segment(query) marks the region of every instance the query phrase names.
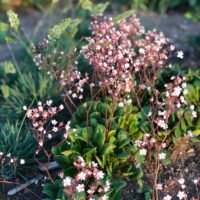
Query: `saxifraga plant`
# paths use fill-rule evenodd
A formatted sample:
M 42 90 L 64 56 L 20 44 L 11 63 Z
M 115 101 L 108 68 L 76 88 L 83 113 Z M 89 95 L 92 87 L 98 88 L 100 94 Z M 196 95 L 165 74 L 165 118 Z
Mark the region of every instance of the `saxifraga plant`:
M 66 141 L 53 149 L 53 152 L 60 163 L 64 164 L 64 174 L 72 173 L 74 169 L 73 163 L 79 156 L 83 156 L 86 162 L 92 162 L 93 158 L 105 172 L 111 177 L 116 177 L 138 178 L 138 182 L 141 186 L 141 172 L 136 166 L 137 162 L 147 164 L 149 172 L 152 176 L 153 193 L 151 198 L 159 199 L 157 185 L 158 177 L 161 166 L 171 162 L 170 155 L 174 145 L 173 136 L 176 135 L 175 130 L 179 124 L 184 126 L 179 117 L 183 109 L 184 117 L 188 111 L 191 122 L 195 124 L 198 114 L 198 109 L 187 101 L 185 97 L 188 93 L 187 88 L 187 78 L 180 74 L 170 77 L 167 81 L 163 83 L 162 87 L 158 87 L 158 77 L 161 70 L 170 67 L 168 60 L 173 54 L 182 60 L 184 55 L 182 51 L 175 52 L 175 48 L 163 34 L 155 31 L 146 31 L 137 18 L 133 17 L 126 21 L 124 19 L 131 15 L 133 11 L 130 11 L 111 19 L 100 20 L 95 17 L 92 23 L 92 36 L 85 39 L 89 43 L 82 48 L 82 53 L 92 67 L 92 79 L 86 74 L 82 74 L 78 71 L 77 62 L 75 57 L 70 68 L 61 71 L 58 69 L 45 64 L 46 59 L 44 54 L 36 54 L 39 69 L 48 69 L 51 75 L 65 88 L 64 101 L 67 108 L 73 107 L 76 110 L 70 123 L 68 122 L 65 127 L 66 132 L 64 135 Z M 76 104 L 84 101 L 84 89 L 87 88 L 90 92 L 92 100 L 87 101 L 77 108 Z M 125 109 L 129 105 L 127 112 L 120 112 L 120 117 L 114 112 L 119 107 Z M 179 136 L 189 140 L 195 136 L 189 132 L 184 133 L 186 134 Z M 130 112 L 132 104 L 136 105 L 138 108 L 139 115 Z M 34 117 L 34 109 L 26 111 Z M 40 133 L 44 130 L 42 125 Z M 69 58 L 74 57 L 70 53 Z M 126 166 L 125 170 L 121 164 Z M 69 169 L 65 166 L 72 166 Z M 119 150 L 122 144 L 123 148 Z

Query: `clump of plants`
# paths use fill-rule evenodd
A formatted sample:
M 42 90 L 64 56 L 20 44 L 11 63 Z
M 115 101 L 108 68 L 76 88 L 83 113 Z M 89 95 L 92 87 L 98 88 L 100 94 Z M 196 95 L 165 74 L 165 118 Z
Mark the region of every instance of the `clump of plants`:
M 56 79 L 63 89 L 64 104 L 72 115 L 72 119 L 65 122 L 64 138 L 61 143 L 52 149 L 54 157 L 62 167 L 64 173 L 63 177 L 76 173 L 76 162 L 79 157 L 83 158 L 86 166 L 93 162 L 98 164 L 104 173 L 109 177 L 111 190 L 116 191 L 107 194 L 110 199 L 121 198 L 121 191 L 127 180 L 136 180 L 140 187 L 144 185 L 142 179 L 143 173 L 141 168 L 148 166 L 147 170 L 151 177 L 153 190 L 152 199 L 159 199 L 159 173 L 163 166 L 169 164 L 187 149 L 189 141 L 198 139 L 197 127 L 199 123 L 198 116 L 198 107 L 188 101 L 189 86 L 186 82 L 190 80 L 182 74 L 175 74 L 169 77 L 165 77 L 164 84 L 160 78 L 165 70 L 170 70 L 171 66 L 169 59 L 174 56 L 182 60 L 184 55 L 182 51 L 176 51 L 174 45 L 161 33 L 154 31 L 146 31 L 137 18 L 133 17 L 126 19 L 132 12 L 127 12 L 114 18 L 103 18 L 94 17 L 91 24 L 92 36 L 86 38 L 87 45 L 82 46 L 80 50 L 71 51 L 68 56 L 67 68 L 58 69 L 59 62 L 51 67 L 43 53 L 45 49 L 35 56 L 38 67 L 42 70 L 48 70 L 50 75 Z M 56 185 L 46 188 L 45 193 L 53 187 L 57 187 L 57 194 L 70 199 L 66 192 L 65 185 L 62 181 L 56 181 Z M 79 70 L 83 57 L 90 63 L 84 75 Z M 81 199 L 85 199 L 89 193 L 84 190 L 85 186 L 81 183 Z M 180 145 L 184 139 L 186 145 Z M 33 110 L 27 110 L 28 115 Z M 79 193 L 79 188 L 75 191 Z M 62 61 L 62 52 L 60 57 Z
M 57 44 L 60 37 L 65 36 L 74 40 L 80 32 L 79 31 L 81 20 L 68 18 L 52 28 L 47 36 L 39 45 L 33 46 L 33 61 L 40 71 L 47 74 L 51 80 L 56 82 L 61 94 L 62 102 L 54 106 L 51 99 L 42 104 L 43 99 L 33 106 L 28 105 L 23 107 L 31 127 L 37 146 L 34 157 L 38 163 L 46 162 L 45 170 L 51 182 L 45 186 L 44 191 L 48 199 L 114 199 L 121 199 L 123 189 L 129 181 L 135 181 L 142 191 L 144 170 L 149 174 L 152 190 L 151 199 L 160 199 L 159 191 L 163 188 L 159 178 L 160 171 L 167 165 L 183 157 L 193 142 L 199 142 L 199 131 L 200 127 L 199 114 L 199 78 L 196 74 L 179 72 L 171 70 L 170 58 L 175 57 L 182 60 L 185 53 L 176 50 L 174 45 L 161 33 L 154 31 L 146 31 L 137 18 L 132 15 L 134 11 L 128 11 L 114 18 L 99 17 L 108 4 L 100 4 L 96 17 L 91 1 L 80 1 L 81 6 L 92 13 L 91 35 L 84 38 L 84 42 L 78 43 L 74 42 L 71 48 L 64 50 Z M 57 161 L 63 171 L 58 176 L 53 176 L 48 169 L 48 163 L 54 159 Z M 181 188 L 177 195 L 179 199 L 187 196 L 185 188 Z M 164 200 L 171 199 L 170 194 L 165 194 Z M 19 23 L 11 23 L 14 29 Z

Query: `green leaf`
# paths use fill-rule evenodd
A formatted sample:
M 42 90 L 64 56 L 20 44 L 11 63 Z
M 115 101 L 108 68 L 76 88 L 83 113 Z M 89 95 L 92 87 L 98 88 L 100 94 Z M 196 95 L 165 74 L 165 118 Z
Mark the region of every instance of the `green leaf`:
M 113 144 L 107 144 L 109 143 L 105 144 L 104 144 L 102 148 L 100 149 L 101 155 L 113 153 L 113 150 L 117 147 Z
M 1 85 L 1 90 L 4 98 L 8 98 L 10 93 L 9 91 L 9 87 L 6 85 Z
M 126 187 L 126 182 L 124 181 L 117 180 L 113 180 L 112 183 L 112 187 L 113 191 L 112 191 L 110 196 L 112 197 L 109 199 L 114 200 L 121 200 L 121 193 L 123 188 Z
M 89 133 L 89 129 L 86 127 L 84 128 L 82 128 L 81 135 L 82 140 L 86 142 L 88 142 L 88 141 L 90 137 Z
M 101 168 L 104 168 L 104 164 L 101 159 L 97 156 L 95 156 L 96 159 L 98 163 Z
M 135 154 L 135 158 L 139 163 L 144 164 L 145 160 L 145 156 L 141 155 L 140 155 L 139 151 Z
M 129 126 L 129 131 L 132 133 L 134 133 L 138 131 L 137 123 L 134 121 L 133 120 Z
M 191 128 L 193 126 L 191 113 L 192 112 L 188 111 L 186 112 L 185 112 L 184 116 L 187 123 Z
M 63 151 L 62 154 L 63 155 L 68 156 L 72 154 L 78 154 L 80 153 L 73 150 L 65 150 L 67 151 Z
M 184 133 L 187 129 L 187 127 L 184 119 L 182 119 L 181 122 L 181 128 L 183 131 Z
M 143 177 L 144 174 L 142 169 L 140 168 L 133 168 L 134 176 L 133 174 L 134 178 L 134 179 L 139 180 Z
M 113 19 L 113 21 L 115 24 L 120 22 L 131 16 L 135 14 L 135 10 L 129 10 L 117 16 Z
M 102 125 L 97 125 L 94 136 L 94 140 L 95 144 L 97 144 L 100 149 L 103 145 L 104 145 L 106 137 L 105 139 L 105 127 Z
M 65 31 L 66 31 L 68 36 L 73 37 L 74 37 L 74 36 L 78 29 L 77 28 L 78 25 L 81 21 L 78 19 L 74 19 L 68 18 L 63 20 L 58 24 L 54 26 L 54 27 L 49 30 L 48 34 L 48 38 L 51 40 L 58 40 Z
M 9 29 L 9 28 L 8 24 L 1 22 L 0 23 L 0 32 L 2 33 L 3 32 L 4 33 L 8 31 Z
M 91 148 L 89 148 L 84 150 L 84 155 L 82 156 L 86 157 L 86 162 L 88 162 L 92 161 L 92 156 L 96 154 L 97 148 L 95 147 Z
M 76 192 L 76 200 L 85 200 L 85 193 L 83 192 Z
M 16 72 L 16 70 L 12 62 L 8 61 L 7 61 L 3 63 L 5 73 L 8 74 L 15 74 Z
M 116 156 L 118 159 L 127 160 L 129 159 L 131 155 L 130 154 L 126 152 L 122 152 L 122 153 L 116 155 Z
M 170 158 L 166 158 L 161 161 L 163 164 L 163 165 L 167 165 L 171 164 L 171 159 Z
M 119 146 L 119 150 L 120 149 L 124 147 L 130 143 L 130 139 L 128 138 L 126 139 L 124 139 L 124 140 L 120 142 Z
M 138 179 L 137 182 L 140 188 L 142 189 L 143 187 L 143 180 L 142 179 Z
M 175 128 L 175 136 L 178 137 L 182 137 L 182 133 L 183 135 L 181 128 L 180 130 L 180 126 L 177 126 L 176 130 Z
M 91 15 L 99 16 L 103 16 L 102 15 L 108 6 L 110 4 L 107 2 L 105 3 L 101 3 L 94 6 L 93 7 L 91 10 Z
M 152 198 L 152 190 L 147 190 L 144 192 L 145 196 L 145 200 L 151 200 Z
M 192 131 L 192 134 L 195 136 L 200 136 L 200 129 L 194 131 Z
M 82 7 L 83 9 L 87 10 L 91 10 L 93 6 L 93 3 L 89 0 L 79 0 L 78 5 Z

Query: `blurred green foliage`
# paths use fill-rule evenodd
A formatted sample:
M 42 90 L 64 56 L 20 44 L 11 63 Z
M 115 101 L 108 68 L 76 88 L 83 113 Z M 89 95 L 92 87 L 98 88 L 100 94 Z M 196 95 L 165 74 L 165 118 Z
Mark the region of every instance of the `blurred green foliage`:
M 16 123 L 11 123 L 8 121 L 5 123 L 0 123 L 0 152 L 3 152 L 5 156 L 11 154 L 9 155 L 13 158 L 14 156 L 17 160 L 16 165 L 14 166 L 8 162 L 6 162 L 3 164 L 1 164 L 0 173 L 0 178 L 9 179 L 14 177 L 17 173 L 21 171 L 25 167 L 20 165 L 20 159 L 24 159 L 27 165 L 28 164 L 32 164 L 34 161 L 33 157 L 36 149 L 36 143 L 33 138 L 33 136 L 29 128 L 25 124 L 21 125 L 19 121 L 14 122 Z

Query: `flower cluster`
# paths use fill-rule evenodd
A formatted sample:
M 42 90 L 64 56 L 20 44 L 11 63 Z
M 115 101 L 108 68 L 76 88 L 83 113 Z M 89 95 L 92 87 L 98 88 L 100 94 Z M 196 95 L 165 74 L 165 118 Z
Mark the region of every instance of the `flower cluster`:
M 13 30 L 17 32 L 20 26 L 20 21 L 17 14 L 13 11 L 11 10 L 10 9 L 7 13 L 8 18 L 10 26 Z
M 74 195 L 77 193 L 83 193 L 86 200 L 87 199 L 92 200 L 97 198 L 101 200 L 107 200 L 108 198 L 107 194 L 110 190 L 110 183 L 109 181 L 105 179 L 105 175 L 102 171 L 98 169 L 98 164 L 94 162 L 92 162 L 88 164 L 86 164 L 83 158 L 81 157 L 80 156 L 76 162 L 74 162 L 74 166 L 77 170 L 78 172 L 75 177 L 76 178 L 66 177 L 64 179 L 63 174 L 60 174 L 61 178 L 63 178 L 63 182 L 64 190 L 65 194 L 72 199 L 74 199 Z
M 156 150 L 155 149 L 160 152 L 158 155 L 158 159 L 162 160 L 166 158 L 166 153 L 162 151 L 167 147 L 167 144 L 159 141 L 155 138 L 153 137 L 149 134 L 145 134 L 143 137 L 143 140 L 136 140 L 135 143 L 135 147 L 136 145 L 139 149 L 139 154 L 143 156 L 146 156 L 147 154 L 147 152 L 152 152 L 152 150 Z
M 3 173 L 3 168 L 8 165 L 11 166 L 13 166 L 15 168 L 19 165 L 23 165 L 25 164 L 25 160 L 23 159 L 18 159 L 18 158 L 11 155 L 11 153 L 6 154 L 2 152 L 0 152 L 0 160 L 1 170 Z M 1 174 L 2 176 L 4 175 L 2 174 Z
M 165 87 L 165 89 L 164 96 L 162 96 L 162 100 L 159 100 L 159 96 L 160 94 L 156 89 L 155 95 L 156 96 L 151 98 L 152 105 L 156 105 L 155 106 L 157 109 L 157 116 L 155 119 L 155 121 L 158 126 L 159 127 L 165 130 L 168 129 L 168 122 L 170 115 L 180 108 L 187 104 L 186 100 L 184 98 L 184 94 L 186 90 L 186 84 L 184 76 L 182 79 L 180 76 L 176 76 L 178 77 L 171 77 L 172 82 L 169 83 L 164 85 Z
M 71 71 L 71 72 L 66 74 L 64 71 L 61 73 L 60 78 L 60 82 L 62 86 L 68 85 L 67 86 L 66 96 L 68 96 L 74 99 L 79 99 L 79 100 L 83 99 L 83 93 L 84 89 L 83 89 L 86 83 L 88 82 L 89 78 L 87 73 L 86 73 L 84 78 L 79 71 L 75 70 L 76 71 Z
M 53 107 L 52 104 L 53 103 L 52 100 L 48 100 L 44 105 L 42 102 L 38 102 L 38 104 L 36 108 L 31 109 L 27 109 L 26 105 L 25 107 L 24 105 L 24 110 L 26 110 L 26 115 L 29 120 L 30 120 L 32 128 L 35 133 L 35 137 L 39 145 L 39 148 L 37 152 L 38 154 L 39 152 L 40 147 L 43 147 L 44 143 L 46 138 L 51 139 L 52 139 L 53 135 L 57 133 L 58 131 L 64 127 L 64 123 L 62 122 L 58 122 L 54 119 L 53 118 L 56 114 L 64 109 L 64 107 L 62 104 L 58 107 Z
M 186 182 L 184 178 L 181 178 L 175 181 L 173 181 L 173 185 L 174 184 L 178 185 L 181 189 L 176 193 L 176 197 L 180 200 L 183 200 L 188 199 L 187 190 Z M 171 197 L 173 196 L 168 194 L 164 196 L 163 200 L 172 200 L 173 197 Z M 194 178 L 193 182 L 196 186 L 197 188 L 199 183 L 199 178 L 195 179 Z M 199 195 L 198 188 L 197 189 L 197 195 Z M 190 199 L 198 199 L 194 197 L 192 198 Z M 166 188 L 169 186 L 165 185 Z M 162 187 L 161 191 L 163 189 Z
M 123 21 L 116 25 L 113 23 L 112 19 L 100 21 L 94 20 L 92 24 L 93 36 L 86 40 L 90 43 L 82 48 L 85 58 L 89 60 L 94 69 L 94 80 L 98 80 L 98 83 L 111 95 L 116 99 L 127 95 L 129 99 L 130 92 L 134 90 L 134 88 L 137 84 L 140 86 L 145 85 L 145 87 L 152 87 L 152 80 L 155 81 L 158 69 L 164 67 L 172 51 L 174 51 L 174 46 L 170 45 L 168 39 L 165 38 L 162 33 L 159 34 L 154 31 L 145 32 L 144 27 L 142 26 L 137 18 L 133 17 L 127 21 Z

